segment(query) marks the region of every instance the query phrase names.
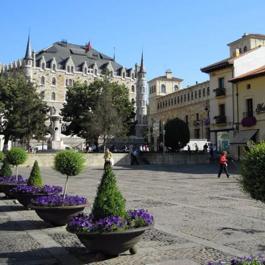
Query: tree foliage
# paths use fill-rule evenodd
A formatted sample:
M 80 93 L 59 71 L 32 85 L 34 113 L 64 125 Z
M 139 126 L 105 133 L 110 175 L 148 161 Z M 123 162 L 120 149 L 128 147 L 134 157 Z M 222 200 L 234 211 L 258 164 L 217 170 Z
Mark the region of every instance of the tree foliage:
M 265 202 L 265 142 L 255 145 L 251 146 L 245 155 L 243 160 L 241 162 L 241 175 L 240 182 L 242 187 L 245 192 L 249 193 L 252 198 Z
M 93 218 L 96 220 L 110 216 L 118 216 L 123 217 L 126 215 L 125 200 L 122 195 L 117 186 L 116 179 L 111 167 L 107 167 L 102 177 L 101 182 L 98 188 L 96 197 L 93 204 L 92 213 Z
M 86 139 L 87 142 L 96 141 L 101 134 L 106 141 L 108 136 L 118 136 L 127 134 L 133 124 L 132 121 L 135 115 L 133 106 L 129 99 L 129 94 L 128 90 L 124 85 L 120 85 L 116 83 L 112 83 L 107 79 L 102 80 L 96 80 L 89 85 L 77 83 L 74 84 L 74 86 L 69 88 L 66 95 L 67 103 L 65 103 L 61 113 L 66 124 L 66 134 L 77 135 Z
M 12 171 L 8 162 L 7 159 L 4 159 L 0 172 L 0 176 L 4 176 L 7 177 L 12 176 Z
M 190 134 L 188 125 L 182 120 L 178 118 L 168 120 L 166 124 L 165 125 L 165 146 L 169 148 L 170 150 L 175 151 L 176 151 L 182 148 L 189 142 L 190 138 Z
M 43 186 L 43 183 L 41 174 L 40 169 L 38 165 L 38 163 L 39 162 L 35 161 L 33 166 L 29 177 L 27 183 L 27 185 L 41 187 Z
M 5 148 L 9 140 L 14 140 L 19 139 L 23 143 L 29 145 L 30 140 L 33 138 L 40 140 L 43 138 L 47 131 L 45 124 L 47 118 L 48 106 L 41 99 L 38 94 L 34 85 L 27 80 L 23 75 L 9 75 L 11 76 L 0 75 L 0 111 L 1 115 L 0 130 L 0 134 L 3 134 L 5 138 Z

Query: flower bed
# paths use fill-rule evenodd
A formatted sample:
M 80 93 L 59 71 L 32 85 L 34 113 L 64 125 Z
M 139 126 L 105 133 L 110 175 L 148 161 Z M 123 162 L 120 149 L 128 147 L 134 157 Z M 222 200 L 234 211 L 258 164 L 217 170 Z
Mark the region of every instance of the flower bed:
M 209 262 L 208 265 L 265 265 L 265 256 L 260 256 L 256 257 L 252 256 L 246 256 L 248 257 L 234 258 L 231 261 L 227 261 Z
M 79 196 L 74 196 L 66 195 L 64 199 L 62 195 L 59 195 L 55 194 L 57 195 L 44 196 L 40 196 L 32 200 L 32 204 L 36 206 L 45 206 L 49 207 L 58 206 L 65 206 L 82 205 L 87 204 L 87 199 L 83 197 Z
M 130 229 L 148 226 L 152 225 L 154 221 L 153 217 L 148 211 L 143 209 L 133 210 L 128 211 L 125 218 L 117 216 L 110 216 L 94 221 L 92 215 L 81 214 L 72 218 L 72 220 L 68 223 L 67 230 L 74 233 L 83 232 L 103 232 L 124 231 Z
M 43 194 L 41 195 L 50 194 L 54 194 L 62 192 L 62 187 L 58 186 L 54 186 L 44 185 L 43 187 L 39 187 L 27 185 L 18 185 L 10 191 L 11 193 L 22 194 Z
M 18 177 L 14 176 L 10 176 L 10 177 L 5 176 L 1 176 L 0 179 L 0 184 L 25 184 L 27 183 L 27 179 L 24 178 L 20 175 L 16 176 Z

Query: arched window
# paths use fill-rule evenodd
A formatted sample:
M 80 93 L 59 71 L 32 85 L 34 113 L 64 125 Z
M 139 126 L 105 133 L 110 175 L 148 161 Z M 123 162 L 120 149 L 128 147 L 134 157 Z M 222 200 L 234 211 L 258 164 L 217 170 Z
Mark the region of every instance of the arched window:
M 66 79 L 65 82 L 65 86 L 68 86 L 68 79 Z
M 124 79 L 125 77 L 125 73 L 123 71 L 122 76 Z
M 54 85 L 55 87 L 56 83 L 56 78 L 54 76 L 52 79 L 52 85 Z
M 42 91 L 40 94 L 40 98 L 43 99 L 45 98 L 45 91 Z
M 166 87 L 163 83 L 161 86 L 161 93 L 166 93 Z
M 73 80 L 71 79 L 68 80 L 68 85 L 71 86 L 73 85 Z
M 70 73 L 70 66 L 67 66 L 67 72 Z
M 86 67 L 84 68 L 84 72 L 86 75 L 88 71 Z
M 52 92 L 51 96 L 51 100 L 55 100 L 56 99 L 56 95 L 55 92 Z
M 56 71 L 56 64 L 53 64 L 52 66 L 52 70 L 55 71 Z
M 42 62 L 41 67 L 44 71 L 45 69 L 45 64 L 46 63 Z
M 131 100 L 132 105 L 133 104 L 135 104 L 135 99 L 133 97 Z
M 177 91 L 179 89 L 178 85 L 175 85 L 174 87 L 174 91 Z
M 74 68 L 75 67 L 71 66 L 71 73 L 74 73 Z
M 95 75 L 97 75 L 97 69 L 95 69 L 94 72 Z
M 45 77 L 43 75 L 41 78 L 41 85 L 45 85 Z
M 132 79 L 134 79 L 134 73 L 132 73 Z
M 133 84 L 131 88 L 132 92 L 135 92 L 135 88 Z

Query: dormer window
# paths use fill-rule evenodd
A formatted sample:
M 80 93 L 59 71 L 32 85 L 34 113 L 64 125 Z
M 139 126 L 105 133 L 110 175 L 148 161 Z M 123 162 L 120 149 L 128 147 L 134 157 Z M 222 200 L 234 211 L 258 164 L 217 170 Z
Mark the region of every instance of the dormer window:
M 95 69 L 94 72 L 95 75 L 97 75 L 97 69 Z
M 42 61 L 41 66 L 42 70 L 45 70 L 45 63 L 43 62 Z
M 179 89 L 178 85 L 175 85 L 174 87 L 174 91 L 177 91 Z
M 45 77 L 43 75 L 41 78 L 41 85 L 45 85 Z
M 55 71 L 56 71 L 56 64 L 52 64 L 52 70 Z
M 87 74 L 88 72 L 87 68 L 85 66 L 84 71 L 84 73 Z
M 54 76 L 52 79 L 52 85 L 54 85 L 55 87 L 56 83 L 56 78 Z
M 74 68 L 75 67 L 71 66 L 71 73 L 74 73 Z
M 123 71 L 122 76 L 124 79 L 125 77 L 125 73 Z
M 67 72 L 70 73 L 70 66 L 67 66 Z

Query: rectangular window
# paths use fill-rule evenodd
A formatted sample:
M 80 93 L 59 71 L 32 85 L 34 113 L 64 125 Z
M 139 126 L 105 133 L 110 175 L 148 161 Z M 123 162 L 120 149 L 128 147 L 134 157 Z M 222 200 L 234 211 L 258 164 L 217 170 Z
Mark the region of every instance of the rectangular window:
M 194 129 L 194 137 L 195 139 L 199 139 L 200 137 L 200 129 Z
M 220 104 L 219 107 L 219 116 L 225 116 L 225 104 Z
M 223 78 L 218 78 L 218 88 L 224 88 L 224 78 L 222 77 Z
M 205 97 L 205 88 L 203 88 L 203 97 Z
M 196 121 L 199 121 L 199 113 L 196 113 Z
M 197 91 L 195 91 L 195 99 L 197 99 Z
M 187 116 L 186 114 L 185 119 L 186 124 L 188 124 L 188 114 Z
M 191 100 L 193 100 L 193 90 L 191 93 Z
M 199 98 L 201 98 L 201 90 L 199 90 L 198 95 L 199 93 Z
M 253 117 L 253 99 L 251 98 L 247 99 L 246 100 L 246 105 L 247 113 L 247 117 Z

